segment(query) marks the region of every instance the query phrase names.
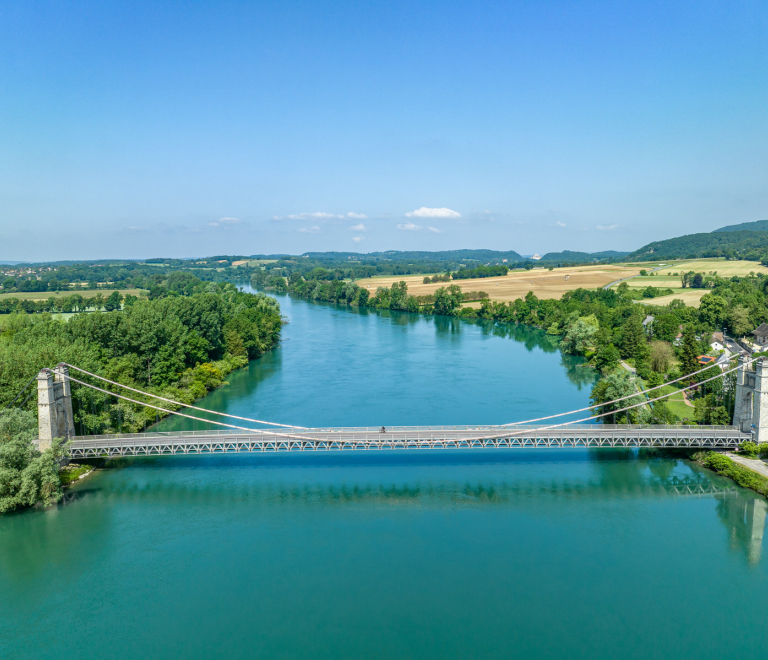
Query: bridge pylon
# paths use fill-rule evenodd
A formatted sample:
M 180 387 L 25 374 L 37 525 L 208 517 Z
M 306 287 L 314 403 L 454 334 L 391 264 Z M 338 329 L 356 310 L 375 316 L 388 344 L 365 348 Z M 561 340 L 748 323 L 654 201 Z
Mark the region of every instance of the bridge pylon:
M 62 363 L 52 370 L 47 368 L 42 369 L 37 376 L 38 390 L 38 448 L 42 451 L 51 447 L 51 442 L 54 438 L 69 439 L 75 437 L 75 431 L 71 397 L 71 387 L 68 378 L 68 367 Z
M 758 358 L 754 363 L 755 367 L 754 371 L 749 369 L 746 356 L 739 356 L 737 373 L 733 425 L 739 427 L 742 432 L 752 433 L 754 442 L 761 443 L 768 443 L 768 362 L 763 358 Z

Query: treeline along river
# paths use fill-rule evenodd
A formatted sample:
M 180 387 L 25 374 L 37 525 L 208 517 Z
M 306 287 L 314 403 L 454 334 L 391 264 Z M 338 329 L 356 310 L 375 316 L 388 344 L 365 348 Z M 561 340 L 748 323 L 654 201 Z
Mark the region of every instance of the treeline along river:
M 75 652 L 79 658 L 227 657 L 400 658 L 689 658 L 758 657 L 767 651 L 768 572 L 762 544 L 766 500 L 685 461 L 629 452 L 573 450 L 439 451 L 158 457 L 126 461 L 83 482 L 57 507 L 0 517 L 0 657 L 47 658 Z M 367 425 L 504 423 L 586 406 L 595 375 L 575 358 L 564 357 L 546 334 L 530 328 L 311 303 L 279 297 L 288 321 L 281 346 L 226 377 L 229 383 L 201 400 L 202 406 L 230 413 L 304 425 Z M 166 419 L 161 429 L 192 428 L 193 421 Z

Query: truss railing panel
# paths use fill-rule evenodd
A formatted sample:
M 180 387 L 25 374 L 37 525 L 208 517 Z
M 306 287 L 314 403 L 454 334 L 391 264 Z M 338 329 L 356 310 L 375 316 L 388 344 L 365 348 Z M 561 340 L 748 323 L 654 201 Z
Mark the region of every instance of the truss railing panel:
M 151 432 L 143 434 L 84 436 L 73 438 L 68 450 L 72 459 L 102 456 L 127 456 L 204 453 L 401 450 L 422 449 L 505 449 L 528 448 L 673 448 L 734 449 L 752 437 L 735 427 L 726 426 L 583 425 L 557 428 L 513 427 L 505 436 L 504 429 L 497 426 L 477 426 L 387 427 L 383 433 L 380 427 L 366 427 L 307 429 L 298 430 L 285 437 L 284 432 L 272 433 L 268 431 L 253 434 L 224 431 Z

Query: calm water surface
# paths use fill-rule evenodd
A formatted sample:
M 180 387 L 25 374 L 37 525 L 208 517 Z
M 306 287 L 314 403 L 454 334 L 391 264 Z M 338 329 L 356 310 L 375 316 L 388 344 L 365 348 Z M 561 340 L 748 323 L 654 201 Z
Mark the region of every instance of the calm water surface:
M 768 573 L 762 545 L 766 501 L 684 461 L 654 460 L 628 452 L 569 450 L 513 450 L 166 457 L 134 460 L 85 480 L 61 506 L 0 518 L 0 657 L 159 658 L 715 658 L 758 657 L 768 652 Z M 200 404 L 233 413 L 307 425 L 360 425 L 503 423 L 588 405 L 592 372 L 561 356 L 544 334 L 525 328 L 474 324 L 396 314 L 363 313 L 280 298 L 289 320 L 282 347 L 228 378 L 229 383 Z M 162 428 L 192 428 L 168 419 Z

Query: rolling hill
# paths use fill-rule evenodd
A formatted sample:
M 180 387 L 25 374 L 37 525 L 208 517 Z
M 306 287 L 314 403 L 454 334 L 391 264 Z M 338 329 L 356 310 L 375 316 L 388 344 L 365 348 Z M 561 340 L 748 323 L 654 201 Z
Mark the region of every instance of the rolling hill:
M 768 220 L 759 221 L 728 226 L 706 233 L 698 233 L 650 243 L 637 250 L 626 257 L 627 261 L 682 259 L 721 257 L 758 260 L 768 259 Z

